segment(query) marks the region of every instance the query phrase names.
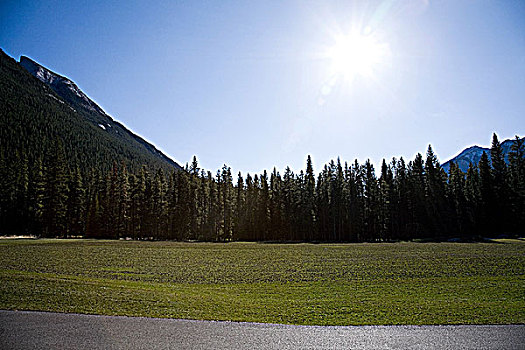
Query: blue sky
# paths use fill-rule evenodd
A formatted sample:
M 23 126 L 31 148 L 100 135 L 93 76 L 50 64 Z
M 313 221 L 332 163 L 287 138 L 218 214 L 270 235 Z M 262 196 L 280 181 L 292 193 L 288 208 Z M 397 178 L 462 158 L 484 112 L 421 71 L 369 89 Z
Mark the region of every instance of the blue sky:
M 112 116 L 153 143 L 183 165 L 195 154 L 204 168 L 214 171 L 226 163 L 234 170 L 253 173 L 276 166 L 281 172 L 287 165 L 296 171 L 304 168 L 307 154 L 312 154 L 316 172 L 329 160 L 338 156 L 347 161 L 371 159 L 375 164 L 395 156 L 411 160 L 417 152 L 424 153 L 430 142 L 443 163 L 470 144 L 489 145 L 493 131 L 503 139 L 525 134 L 525 1 L 445 0 L 322 1 L 28 1 L 0 1 L 0 45 L 11 57 L 26 55 L 76 82 L 82 90 Z M 384 49 L 384 53 L 368 67 L 353 68 L 351 76 L 334 66 L 333 48 L 337 46 L 338 38 L 354 32 L 373 41 Z

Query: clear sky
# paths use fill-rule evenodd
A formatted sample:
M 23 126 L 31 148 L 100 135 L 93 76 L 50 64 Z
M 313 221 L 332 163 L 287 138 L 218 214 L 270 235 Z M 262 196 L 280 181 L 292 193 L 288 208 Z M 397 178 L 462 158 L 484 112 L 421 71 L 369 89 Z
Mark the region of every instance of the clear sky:
M 376 164 L 395 156 L 411 160 L 417 152 L 424 153 L 430 142 L 442 163 L 470 144 L 489 145 L 494 130 L 503 139 L 525 134 L 525 1 L 442 0 L 322 1 L 94 1 L 48 1 L 2 0 L 0 4 L 0 47 L 14 58 L 24 55 L 71 79 L 109 114 L 157 146 L 181 164 L 188 163 L 195 154 L 204 168 L 214 171 L 226 163 L 235 171 L 257 173 L 275 166 L 282 172 L 287 165 L 296 171 L 304 168 L 307 153 L 312 155 L 316 172 L 329 160 L 338 156 L 344 161 L 371 159 Z

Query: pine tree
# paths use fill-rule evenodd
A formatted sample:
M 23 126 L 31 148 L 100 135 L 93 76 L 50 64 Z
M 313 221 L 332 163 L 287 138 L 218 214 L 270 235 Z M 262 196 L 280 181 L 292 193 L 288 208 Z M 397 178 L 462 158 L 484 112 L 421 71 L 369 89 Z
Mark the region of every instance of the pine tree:
M 318 233 L 315 239 L 317 241 L 327 241 L 330 230 L 330 190 L 329 185 L 330 173 L 329 168 L 326 164 L 322 170 L 319 174 L 317 179 L 316 196 L 317 201 L 316 202 L 318 222 Z M 286 180 L 286 172 L 285 174 L 285 182 Z
M 493 233 L 498 225 L 499 218 L 495 216 L 496 211 L 494 208 L 495 204 L 495 200 L 492 174 L 487 154 L 483 152 L 478 165 L 480 178 L 479 184 L 480 186 L 479 190 L 480 196 L 480 213 L 477 221 L 478 225 L 478 229 L 480 233 L 489 234 Z
M 480 221 L 481 199 L 481 182 L 478 167 L 471 163 L 470 162 L 467 172 L 465 182 L 465 196 L 466 200 L 465 219 L 467 225 L 466 232 L 469 234 L 476 234 L 477 227 Z
M 194 154 L 191 165 L 189 169 L 189 173 L 192 175 L 197 177 L 199 175 L 200 169 L 198 165 L 197 157 Z
M 378 192 L 377 181 L 374 168 L 369 159 L 365 162 L 364 169 L 364 235 L 363 240 L 367 241 L 372 240 L 377 238 L 376 234 L 378 231 Z
M 509 204 L 508 208 L 509 212 L 509 226 L 515 233 L 523 234 L 525 229 L 525 159 L 525 138 L 520 139 L 517 135 L 511 148 L 508 156 L 509 162 L 509 171 L 508 175 L 509 191 Z
M 197 234 L 196 240 L 207 240 L 206 236 L 207 224 L 209 220 L 210 196 L 210 188 L 206 176 L 206 172 L 202 169 L 200 175 L 196 180 L 197 184 L 196 203 L 198 220 L 197 221 L 198 226 L 196 230 Z
M 42 231 L 42 216 L 44 203 L 45 189 L 44 174 L 42 162 L 42 158 L 38 157 L 34 163 L 31 173 L 31 177 L 29 189 L 29 233 L 39 236 Z
M 140 192 L 138 178 L 135 174 L 130 174 L 128 178 L 129 190 L 129 195 L 128 193 L 129 201 L 128 213 L 129 222 L 127 231 L 127 235 L 133 239 L 138 239 L 139 235 L 140 227 L 140 217 L 139 219 L 140 209 L 139 201 Z
M 166 239 L 167 227 L 167 219 L 168 215 L 167 211 L 166 188 L 166 183 L 162 169 L 159 168 L 156 173 L 152 183 L 151 208 L 152 229 L 151 234 L 154 239 Z
M 510 196 L 507 179 L 507 169 L 501 145 L 496 134 L 494 132 L 492 140 L 492 145 L 490 151 L 492 167 L 491 171 L 492 175 L 493 202 L 490 210 L 494 212 L 493 217 L 498 219 L 498 224 L 493 225 L 493 229 L 505 231 L 509 229 L 508 225 L 510 221 L 508 203 Z
M 311 157 L 312 156 L 308 155 L 307 160 L 305 176 L 305 195 L 304 202 L 305 206 L 306 224 L 306 241 L 312 241 L 314 238 L 316 227 L 316 207 L 315 209 L 316 197 L 315 190 L 316 184 L 314 172 Z
M 15 166 L 16 177 L 15 184 L 15 190 L 13 208 L 13 228 L 19 228 L 21 232 L 28 232 L 29 214 L 29 169 L 27 153 L 23 149 L 17 153 Z
M 217 240 L 217 233 L 219 229 L 220 213 L 218 184 L 214 179 L 212 173 L 208 171 L 207 176 L 209 187 L 210 199 L 208 213 L 209 211 L 209 219 L 207 224 L 206 235 L 208 240 Z
M 406 165 L 402 156 L 393 166 L 395 170 L 394 179 L 394 187 L 393 194 L 395 210 L 394 228 L 395 239 L 408 239 L 407 230 L 409 226 L 409 220 L 410 216 L 409 209 L 409 180 Z
M 429 231 L 428 226 L 428 219 L 426 207 L 425 186 L 425 171 L 424 169 L 422 156 L 419 152 L 413 161 L 409 163 L 408 170 L 408 177 L 409 189 L 408 193 L 409 203 L 409 212 L 411 215 L 407 229 L 408 236 L 415 238 L 419 238 L 426 235 Z
M 130 191 L 129 178 L 126 165 L 122 162 L 121 169 L 117 181 L 117 197 L 118 195 L 117 204 L 118 205 L 117 212 L 117 218 L 116 227 L 117 237 L 121 238 L 129 235 L 130 225 L 130 198 L 129 193 Z
M 106 191 L 105 180 L 98 170 L 94 170 L 91 176 L 90 183 L 90 190 L 88 190 L 89 206 L 88 204 L 86 223 L 86 237 L 93 238 L 101 238 L 104 234 L 104 228 L 102 222 L 104 221 L 103 214 L 103 204 L 105 200 Z
M 338 158 L 336 163 L 331 162 L 331 172 L 330 187 L 332 226 L 332 234 L 331 241 L 342 241 L 344 224 L 343 205 L 343 196 L 344 180 L 343 171 L 340 159 Z
M 221 230 L 218 235 L 218 241 L 230 241 L 233 233 L 233 214 L 232 191 L 233 186 L 232 181 L 231 169 L 225 165 L 224 165 L 220 174 L 218 173 L 219 184 L 220 202 L 222 218 L 221 219 Z
M 266 170 L 260 175 L 260 189 L 259 202 L 257 203 L 258 211 L 258 229 L 260 232 L 262 241 L 266 241 L 268 239 L 269 217 L 270 211 L 269 213 L 270 196 L 268 180 L 268 176 Z
M 431 145 L 429 145 L 427 151 L 427 157 L 425 163 L 425 191 L 426 197 L 425 206 L 427 210 L 428 228 L 432 235 L 436 236 L 446 232 L 447 226 L 447 218 L 446 193 L 445 188 L 446 180 L 443 179 L 441 171 L 441 167 L 432 149 Z
M 10 192 L 9 179 L 12 175 L 8 168 L 8 163 L 7 156 L 4 152 L 4 148 L 0 148 L 0 179 L 3 179 L 0 182 L 0 225 L 1 229 L 0 234 L 7 234 L 9 233 L 7 228 L 8 224 L 9 211 L 10 205 Z
M 235 220 L 234 229 L 235 227 L 233 238 L 235 240 L 242 240 L 247 239 L 246 230 L 246 218 L 245 199 L 245 195 L 244 180 L 240 171 L 239 171 L 238 175 L 237 184 L 235 189 L 236 193 L 235 204 Z
M 175 212 L 175 216 L 176 236 L 178 240 L 184 240 L 191 239 L 191 209 L 192 201 L 191 194 L 190 175 L 185 171 L 177 172 L 177 202 Z
M 109 238 L 118 239 L 119 213 L 119 191 L 118 186 L 119 180 L 119 171 L 118 167 L 115 162 L 111 171 L 107 176 L 106 190 L 106 194 L 104 203 L 105 233 Z
M 70 234 L 76 236 L 82 236 L 85 231 L 85 211 L 86 205 L 85 190 L 80 169 L 77 165 L 70 179 L 69 186 L 68 211 L 68 225 Z
M 350 185 L 350 208 L 351 236 L 351 240 L 358 242 L 363 242 L 365 235 L 365 221 L 364 217 L 365 213 L 364 210 L 365 206 L 364 193 L 364 177 L 363 168 L 356 159 L 353 164 L 347 176 L 347 181 Z
M 464 174 L 456 163 L 452 162 L 449 171 L 448 196 L 453 217 L 452 226 L 455 232 L 462 234 L 466 233 L 468 225 L 466 218 L 467 216 L 465 212 L 467 208 L 467 201 L 465 195 L 466 192 L 465 187 L 465 176 Z
M 46 194 L 44 198 L 44 203 L 43 222 L 44 228 L 43 232 L 45 236 L 52 237 L 58 236 L 67 237 L 67 212 L 68 190 L 68 170 L 66 167 L 65 156 L 63 144 L 60 140 L 56 140 L 54 148 L 49 150 L 48 157 L 48 170 L 46 176 Z
M 492 145 L 490 150 L 492 169 L 493 186 L 496 193 L 500 193 L 504 189 L 505 185 L 506 171 L 506 166 L 501 145 L 496 134 L 494 132 L 492 140 Z
M 385 159 L 383 159 L 381 169 L 381 175 L 378 182 L 379 186 L 378 198 L 379 202 L 379 231 L 378 233 L 382 240 L 388 240 L 392 238 L 392 210 L 391 206 L 392 200 L 393 175 L 391 169 L 387 165 Z
M 275 166 L 270 177 L 270 193 L 269 216 L 269 227 L 270 235 L 269 239 L 275 241 L 282 240 L 285 233 L 283 229 L 284 222 L 283 221 L 282 184 L 282 180 L 280 175 Z
M 140 200 L 139 207 L 140 205 L 140 226 L 139 237 L 142 239 L 147 239 L 152 237 L 153 227 L 154 223 L 153 200 L 152 178 L 146 166 L 142 166 L 139 176 Z M 181 171 L 180 173 L 186 173 Z

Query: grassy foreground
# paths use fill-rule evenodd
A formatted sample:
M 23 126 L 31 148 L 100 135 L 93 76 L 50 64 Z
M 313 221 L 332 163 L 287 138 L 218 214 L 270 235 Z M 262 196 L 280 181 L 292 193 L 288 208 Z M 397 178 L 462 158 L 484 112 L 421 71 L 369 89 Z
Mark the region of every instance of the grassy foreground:
M 518 241 L 495 243 L 431 243 L 282 245 L 277 244 L 235 243 L 228 244 L 71 240 L 0 240 L 0 309 L 37 310 L 98 314 L 242 321 L 318 325 L 432 324 L 492 324 L 525 323 L 525 243 Z

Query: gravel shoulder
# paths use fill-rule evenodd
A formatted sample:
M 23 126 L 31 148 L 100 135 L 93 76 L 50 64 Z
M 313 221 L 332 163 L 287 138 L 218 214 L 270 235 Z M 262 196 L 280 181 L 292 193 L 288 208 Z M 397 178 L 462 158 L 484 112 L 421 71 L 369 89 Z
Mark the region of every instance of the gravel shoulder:
M 347 349 L 351 348 L 368 349 L 525 349 L 525 325 L 398 326 L 373 326 L 351 327 L 329 326 L 328 327 L 226 322 L 200 321 L 135 317 L 107 316 L 0 310 L 0 349 L 185 349 Z

